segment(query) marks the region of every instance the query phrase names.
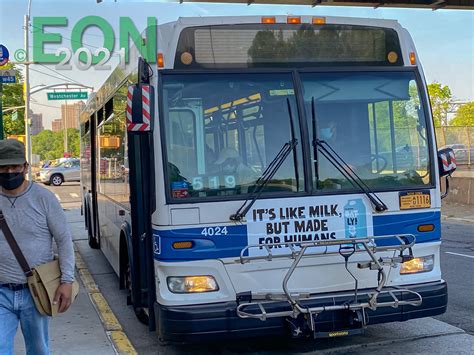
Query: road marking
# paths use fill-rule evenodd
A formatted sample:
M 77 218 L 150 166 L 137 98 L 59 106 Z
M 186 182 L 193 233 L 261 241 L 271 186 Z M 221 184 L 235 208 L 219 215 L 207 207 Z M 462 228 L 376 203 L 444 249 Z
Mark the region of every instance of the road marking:
M 109 335 L 110 338 L 116 346 L 119 351 L 120 354 L 137 354 L 137 352 L 133 346 L 130 342 L 130 341 L 123 331 L 112 331 Z
M 102 294 L 99 289 L 82 258 L 75 245 L 76 249 L 75 253 L 76 261 L 76 267 L 82 282 L 83 283 L 98 314 L 105 331 L 117 354 L 127 354 L 134 355 L 138 354 L 124 331 L 121 325 Z
M 97 292 L 90 295 L 97 309 L 102 322 L 107 332 L 108 331 L 122 331 L 123 329 L 107 302 L 101 293 Z
M 450 254 L 454 255 L 461 256 L 469 258 L 473 258 L 474 260 L 474 256 L 457 253 L 451 252 L 445 252 L 446 254 Z
M 70 193 L 70 196 L 74 198 L 78 198 L 80 196 L 76 193 Z
M 58 201 L 61 201 L 61 199 L 58 194 L 55 194 L 56 197 Z

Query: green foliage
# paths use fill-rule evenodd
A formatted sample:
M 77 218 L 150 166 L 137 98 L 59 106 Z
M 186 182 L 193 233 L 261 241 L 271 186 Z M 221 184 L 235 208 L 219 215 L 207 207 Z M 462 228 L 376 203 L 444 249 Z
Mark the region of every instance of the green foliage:
M 47 159 L 50 160 L 57 159 L 63 156 L 63 145 L 62 132 L 53 132 L 49 130 L 45 130 L 32 137 L 32 149 L 34 153 L 40 155 L 40 159 L 43 160 Z
M 71 128 L 67 130 L 68 144 L 68 152 L 74 157 L 79 157 L 80 155 L 80 134 L 78 129 L 75 129 Z
M 13 84 L 3 84 L 2 97 L 2 102 L 3 110 L 10 107 L 22 106 L 24 105 L 23 94 L 23 78 L 19 69 L 10 63 L 2 67 L 2 69 L 13 69 L 17 70 L 17 83 Z M 4 123 L 4 130 L 5 136 L 24 134 L 24 108 L 18 109 L 18 117 L 15 121 L 12 118 L 13 111 L 9 111 L 3 115 Z
M 455 117 L 451 120 L 450 124 L 454 126 L 474 126 L 474 101 L 472 101 L 462 105 L 457 109 Z
M 393 111 L 393 122 L 396 147 L 415 144 L 418 142 L 417 129 L 424 126 L 419 121 L 418 111 L 420 103 L 417 87 L 414 81 L 409 83 L 408 90 L 409 97 L 407 100 L 393 101 L 381 101 L 373 104 L 369 104 L 369 122 L 372 132 L 374 129 L 373 115 L 375 112 L 377 132 L 377 140 L 379 151 L 391 151 L 391 132 L 390 111 Z
M 51 160 L 63 157 L 64 153 L 64 136 L 63 131 L 57 132 L 53 132 L 49 130 L 45 130 L 32 137 L 32 145 L 33 153 L 40 155 L 40 160 Z M 79 130 L 75 129 L 68 129 L 68 147 L 69 153 L 71 153 L 73 157 L 79 157 L 80 151 L 80 143 Z
M 446 85 L 444 86 L 437 82 L 428 85 L 428 91 L 429 93 L 434 122 L 436 127 L 446 124 L 447 112 L 449 111 L 450 103 L 452 98 L 452 94 L 450 88 Z

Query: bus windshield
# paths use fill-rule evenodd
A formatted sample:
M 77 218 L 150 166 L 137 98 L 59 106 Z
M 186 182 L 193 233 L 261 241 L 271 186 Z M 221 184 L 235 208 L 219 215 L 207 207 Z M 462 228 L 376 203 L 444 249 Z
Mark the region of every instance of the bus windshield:
M 227 197 L 252 193 L 256 187 L 256 182 L 268 166 L 276 157 L 284 145 L 294 138 L 300 140 L 297 105 L 291 73 L 279 74 L 183 74 L 163 75 L 164 106 L 168 180 L 172 198 L 186 198 L 195 197 L 202 198 L 223 196 Z M 263 193 L 294 193 L 304 189 L 302 163 L 301 146 L 296 146 L 294 153 L 287 158 L 270 181 L 265 184 Z
M 426 122 L 414 73 L 406 71 L 374 72 L 353 71 L 349 72 L 300 72 L 301 91 L 295 90 L 292 73 L 212 73 L 202 74 L 166 73 L 162 75 L 164 126 L 169 194 L 172 199 L 239 197 L 253 192 L 258 179 L 278 153 L 283 145 L 294 139 L 301 142 L 299 112 L 297 108 L 296 92 L 302 92 L 310 143 L 318 140 L 329 146 L 368 187 L 376 191 L 421 187 L 431 184 Z M 306 164 L 312 167 L 313 189 L 316 193 L 328 191 L 361 191 L 358 187 L 318 149 L 312 149 Z M 292 194 L 305 190 L 302 151 L 305 145 L 298 144 L 263 190 L 264 194 Z
M 301 73 L 308 124 L 316 138 L 330 146 L 364 182 L 367 186 L 380 190 L 422 186 L 430 183 L 429 158 L 426 123 L 414 74 L 410 72 L 341 72 L 337 73 Z M 329 161 L 323 152 L 312 150 L 315 174 L 314 186 L 323 190 L 355 189 L 350 180 Z M 312 111 L 312 101 L 314 101 L 314 120 Z

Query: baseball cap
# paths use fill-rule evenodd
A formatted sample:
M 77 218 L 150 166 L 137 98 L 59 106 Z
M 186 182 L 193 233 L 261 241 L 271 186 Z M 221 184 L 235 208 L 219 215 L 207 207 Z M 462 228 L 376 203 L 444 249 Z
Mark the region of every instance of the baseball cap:
M 24 144 L 17 140 L 11 139 L 7 139 L 3 140 L 0 140 L 0 165 L 22 165 L 26 162 L 25 155 L 25 148 Z

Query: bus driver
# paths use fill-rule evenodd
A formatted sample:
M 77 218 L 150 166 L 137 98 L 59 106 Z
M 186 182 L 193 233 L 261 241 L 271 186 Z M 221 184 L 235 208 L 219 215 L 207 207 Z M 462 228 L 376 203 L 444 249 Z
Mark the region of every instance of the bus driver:
M 221 172 L 226 175 L 233 175 L 235 178 L 236 186 L 247 185 L 254 184 L 259 176 L 256 171 L 244 164 L 240 155 L 235 149 L 227 147 L 221 150 L 217 159 L 214 164 L 219 167 Z

